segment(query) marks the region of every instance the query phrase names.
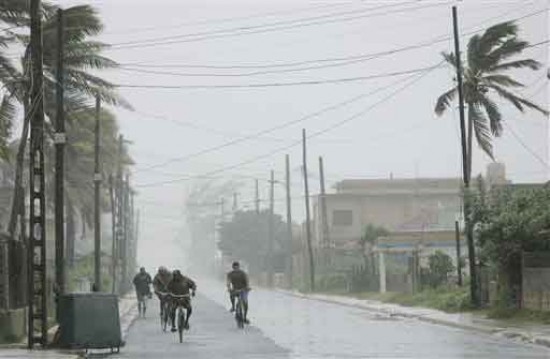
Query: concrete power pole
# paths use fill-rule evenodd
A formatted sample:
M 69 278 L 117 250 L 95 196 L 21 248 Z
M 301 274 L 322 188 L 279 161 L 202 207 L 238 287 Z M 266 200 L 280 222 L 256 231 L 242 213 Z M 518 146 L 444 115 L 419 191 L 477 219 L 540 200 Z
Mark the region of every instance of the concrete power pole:
M 303 175 L 304 179 L 305 199 L 306 221 L 306 240 L 309 260 L 310 288 L 313 293 L 315 290 L 315 261 L 313 253 L 311 233 L 310 213 L 309 194 L 307 163 L 306 131 L 304 128 L 302 131 L 303 158 Z
M 47 334 L 48 322 L 47 324 L 48 312 L 47 303 L 48 289 L 46 285 L 46 245 L 45 214 L 46 210 L 45 195 L 44 137 L 44 110 L 42 24 L 42 9 L 41 0 L 30 0 L 30 33 L 31 67 L 32 67 L 30 96 L 31 112 L 31 124 L 29 159 L 29 181 L 30 209 L 29 216 L 30 222 L 28 254 L 28 304 L 29 310 L 27 314 L 28 322 L 28 345 L 31 349 L 36 342 L 46 347 L 48 341 Z
M 271 170 L 270 175 L 270 191 L 269 208 L 268 231 L 268 258 L 267 262 L 268 268 L 268 275 L 267 282 L 269 288 L 273 287 L 274 267 L 273 247 L 274 243 L 274 186 L 275 182 L 274 177 L 274 172 L 275 171 Z
M 293 244 L 292 221 L 291 193 L 290 176 L 290 159 L 288 153 L 285 157 L 285 175 L 286 197 L 286 211 L 287 229 L 288 251 L 288 280 L 289 288 L 293 288 Z
M 115 238 L 116 246 L 116 252 L 117 256 L 115 260 L 117 274 L 121 274 L 121 265 L 123 262 L 123 244 L 124 246 L 123 233 L 123 180 L 122 176 L 123 166 L 123 147 L 124 139 L 122 135 L 119 136 L 117 173 L 115 181 L 115 194 L 116 214 L 116 234 Z M 115 285 L 118 293 L 122 295 L 123 289 L 123 279 L 120 275 Z
M 471 209 L 469 196 L 470 184 L 471 164 L 469 160 L 470 157 L 468 151 L 464 107 L 463 81 L 462 74 L 462 65 L 460 47 L 457 8 L 453 5 L 452 12 L 455 52 L 457 79 L 458 96 L 459 104 L 460 126 L 462 151 L 463 173 L 464 199 L 464 212 L 465 230 L 468 249 L 470 276 L 470 296 L 473 307 L 479 307 L 480 303 L 479 296 L 477 270 L 475 260 L 475 249 L 473 237 L 473 228 L 469 219 L 469 214 Z
M 101 102 L 98 94 L 96 97 L 96 110 L 95 135 L 94 178 L 93 176 L 94 184 L 94 278 L 95 290 L 99 292 L 102 288 L 101 281 L 101 207 L 100 200 L 101 180 L 102 180 L 100 164 L 100 149 L 101 127 L 100 123 L 101 111 Z
M 66 140 L 65 132 L 64 109 L 64 27 L 63 10 L 58 8 L 57 15 L 57 48 L 56 71 L 56 115 L 54 140 L 55 146 L 55 201 L 54 205 L 55 229 L 55 259 L 56 273 L 55 277 L 58 293 L 62 295 L 65 291 L 65 239 L 64 216 L 64 148 Z

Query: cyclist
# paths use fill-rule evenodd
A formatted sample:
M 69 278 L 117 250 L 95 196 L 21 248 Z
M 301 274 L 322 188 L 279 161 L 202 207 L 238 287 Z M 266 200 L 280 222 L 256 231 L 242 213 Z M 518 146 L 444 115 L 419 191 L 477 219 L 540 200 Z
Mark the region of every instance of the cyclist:
M 163 313 L 163 305 L 166 298 L 160 293 L 168 293 L 168 285 L 172 278 L 172 274 L 165 266 L 160 266 L 158 271 L 153 280 L 153 286 L 155 293 L 159 299 L 160 304 L 160 308 L 161 316 Z
M 172 274 L 172 279 L 168 285 L 168 290 L 171 295 L 179 296 L 182 295 L 190 295 L 195 296 L 196 286 L 195 282 L 191 279 L 181 274 L 180 270 L 174 270 Z M 175 324 L 176 310 L 177 305 L 176 300 L 178 301 L 181 300 L 182 305 L 186 308 L 187 314 L 185 319 L 184 328 L 189 330 L 189 319 L 192 313 L 191 299 L 188 297 L 180 299 L 174 299 L 172 304 L 171 319 L 172 326 L 171 331 L 173 332 L 177 331 Z
M 249 324 L 247 316 L 248 310 L 248 293 L 250 289 L 249 284 L 248 275 L 244 271 L 240 269 L 240 265 L 238 261 L 232 262 L 232 270 L 227 275 L 227 288 L 230 294 L 231 307 L 230 311 L 233 312 L 235 311 L 235 302 L 236 298 L 240 293 L 243 303 L 244 315 L 244 323 Z
M 136 294 L 138 299 L 138 303 L 144 302 L 145 297 L 151 297 L 150 286 L 152 282 L 151 277 L 146 271 L 144 267 L 141 267 L 139 271 L 133 279 L 133 284 L 135 288 Z M 143 309 L 143 313 L 145 313 L 145 306 Z

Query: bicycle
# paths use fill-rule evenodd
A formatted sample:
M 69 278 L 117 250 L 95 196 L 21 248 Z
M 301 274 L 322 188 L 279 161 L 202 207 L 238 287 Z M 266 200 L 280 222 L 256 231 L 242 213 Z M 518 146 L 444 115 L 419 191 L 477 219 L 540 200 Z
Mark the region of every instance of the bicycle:
M 170 306 L 169 293 L 165 292 L 157 292 L 159 291 L 155 292 L 158 294 L 160 302 L 160 318 L 161 330 L 166 333 L 168 323 L 170 318 Z
M 242 289 L 240 290 L 235 290 L 234 293 L 236 296 L 237 301 L 235 307 L 235 318 L 237 325 L 237 326 L 240 330 L 244 328 L 245 321 L 244 314 L 244 296 L 246 292 L 246 290 Z
M 179 338 L 179 342 L 182 343 L 183 339 L 183 331 L 189 329 L 186 325 L 186 319 L 187 309 L 185 306 L 185 298 L 189 298 L 190 301 L 191 294 L 177 295 L 171 294 L 171 298 L 173 298 L 174 308 L 172 309 L 176 312 L 177 328 Z

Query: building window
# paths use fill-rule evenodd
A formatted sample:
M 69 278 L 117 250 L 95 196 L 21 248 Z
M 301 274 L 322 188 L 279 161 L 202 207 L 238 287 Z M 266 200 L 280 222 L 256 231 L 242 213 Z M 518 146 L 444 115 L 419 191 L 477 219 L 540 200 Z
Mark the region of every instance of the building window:
M 353 223 L 353 212 L 350 210 L 335 210 L 334 212 L 333 210 L 332 222 L 333 226 L 351 226 Z

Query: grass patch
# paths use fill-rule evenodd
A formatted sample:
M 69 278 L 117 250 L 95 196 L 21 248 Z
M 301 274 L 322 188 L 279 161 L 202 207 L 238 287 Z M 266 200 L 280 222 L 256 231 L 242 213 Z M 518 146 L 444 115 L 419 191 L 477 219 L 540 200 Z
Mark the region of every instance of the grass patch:
M 472 310 L 469 299 L 469 293 L 466 287 L 448 289 L 450 288 L 429 289 L 414 294 L 404 293 L 374 293 L 368 292 L 353 294 L 346 294 L 359 299 L 368 299 L 414 307 L 422 307 L 431 308 L 448 312 L 459 312 Z
M 507 308 L 499 307 L 490 308 L 487 312 L 487 317 L 492 319 L 496 319 L 505 321 L 511 324 L 522 324 L 529 323 L 546 324 L 550 324 L 550 312 L 545 312 L 526 309 Z

